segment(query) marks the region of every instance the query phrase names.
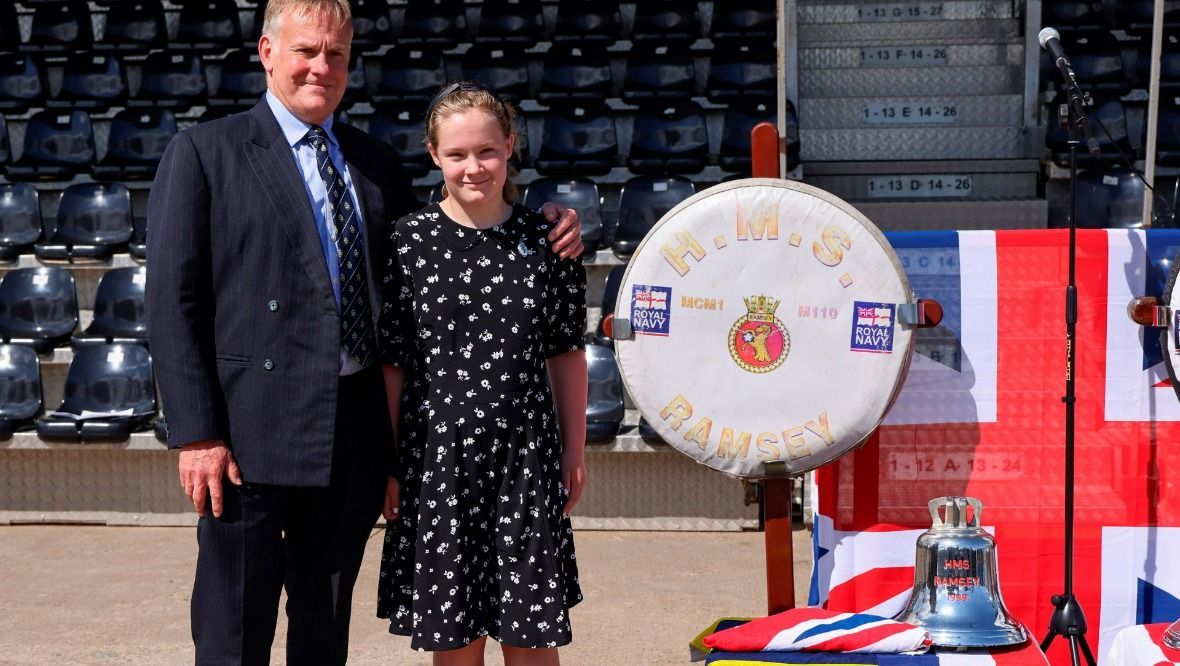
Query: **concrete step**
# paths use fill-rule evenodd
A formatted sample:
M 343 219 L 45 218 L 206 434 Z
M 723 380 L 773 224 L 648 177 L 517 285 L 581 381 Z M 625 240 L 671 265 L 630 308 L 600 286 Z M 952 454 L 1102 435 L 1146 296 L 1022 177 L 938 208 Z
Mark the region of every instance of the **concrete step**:
M 1047 202 L 1041 199 L 1001 201 L 928 201 L 858 202 L 853 205 L 884 231 L 919 230 L 958 230 L 981 229 L 1042 228 L 1047 225 Z
M 959 97 L 1019 94 L 1023 92 L 1024 78 L 1022 66 L 1001 65 L 973 66 L 867 67 L 801 69 L 799 73 L 800 103 L 812 98 L 852 98 L 894 95 L 919 96 L 942 95 Z M 874 51 L 896 51 L 892 46 Z
M 819 129 L 859 128 L 889 132 L 902 128 L 944 129 L 949 128 L 1020 127 L 1023 121 L 1023 97 L 1019 95 L 950 95 L 930 96 L 821 97 L 807 98 L 799 100 L 798 112 L 801 131 Z M 801 145 L 806 155 L 807 143 L 804 139 Z
M 898 127 L 894 128 L 830 128 L 801 130 L 801 156 L 804 162 L 815 161 L 867 161 L 989 159 L 1019 159 L 1028 156 L 1029 133 L 1018 127 Z
M 953 160 L 949 161 L 814 163 L 805 170 L 804 181 L 851 202 L 889 202 L 923 200 L 959 200 L 963 201 L 1031 199 L 1036 197 L 1040 164 L 1035 160 Z

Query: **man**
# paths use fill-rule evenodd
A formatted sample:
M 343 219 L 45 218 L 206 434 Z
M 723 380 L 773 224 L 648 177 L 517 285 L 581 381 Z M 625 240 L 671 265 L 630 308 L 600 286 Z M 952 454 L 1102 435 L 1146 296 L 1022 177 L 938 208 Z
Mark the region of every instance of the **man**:
M 170 446 L 179 448 L 180 481 L 198 513 L 198 560 L 190 616 L 198 663 L 269 663 L 281 588 L 288 590 L 288 663 L 329 664 L 346 661 L 352 589 L 370 531 L 380 511 L 392 452 L 391 431 L 375 345 L 383 239 L 389 222 L 418 205 L 391 149 L 358 130 L 331 120 L 346 87 L 352 28 L 348 0 L 270 0 L 258 49 L 269 82 L 266 98 L 249 111 L 185 130 L 172 140 L 163 159 L 149 199 L 147 311 L 150 341 L 170 429 Z M 580 253 L 576 216 L 569 211 L 550 239 L 564 255 Z

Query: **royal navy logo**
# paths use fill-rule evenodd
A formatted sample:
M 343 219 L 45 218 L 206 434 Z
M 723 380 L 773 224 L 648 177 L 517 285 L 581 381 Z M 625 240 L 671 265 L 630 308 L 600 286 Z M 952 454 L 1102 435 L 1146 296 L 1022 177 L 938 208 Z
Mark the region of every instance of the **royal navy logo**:
M 747 313 L 736 321 L 730 330 L 728 345 L 731 357 L 738 366 L 751 373 L 767 373 L 779 367 L 787 357 L 790 349 L 790 337 L 784 325 L 774 314 L 781 301 L 764 295 L 743 298 L 747 308 Z

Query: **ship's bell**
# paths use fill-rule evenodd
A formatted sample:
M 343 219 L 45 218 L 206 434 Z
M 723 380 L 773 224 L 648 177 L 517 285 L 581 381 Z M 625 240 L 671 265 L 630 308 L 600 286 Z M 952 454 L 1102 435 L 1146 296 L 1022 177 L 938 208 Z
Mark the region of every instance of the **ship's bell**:
M 905 608 L 895 619 L 922 627 L 927 630 L 935 646 L 960 648 L 999 646 L 1021 644 L 1028 639 L 1027 630 L 1009 614 L 1002 599 L 997 576 L 997 562 L 994 537 L 979 526 L 983 505 L 977 498 L 948 496 L 931 500 L 928 505 L 933 521 L 932 527 L 918 538 L 916 547 L 915 580 L 911 597 Z

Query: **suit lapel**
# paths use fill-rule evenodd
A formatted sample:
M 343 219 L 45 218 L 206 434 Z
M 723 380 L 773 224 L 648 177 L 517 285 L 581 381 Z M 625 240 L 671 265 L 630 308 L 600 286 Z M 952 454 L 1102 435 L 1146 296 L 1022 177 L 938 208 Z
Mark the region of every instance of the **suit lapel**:
M 307 272 L 313 283 L 319 287 L 323 296 L 335 302 L 330 276 L 306 190 L 292 151 L 264 99 L 251 110 L 252 140 L 244 145 L 245 154 L 255 174 L 263 185 L 262 194 L 268 197 L 276 213 L 274 222 L 284 229 L 299 255 L 299 262 Z

